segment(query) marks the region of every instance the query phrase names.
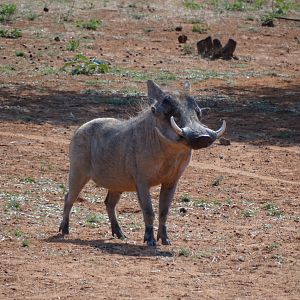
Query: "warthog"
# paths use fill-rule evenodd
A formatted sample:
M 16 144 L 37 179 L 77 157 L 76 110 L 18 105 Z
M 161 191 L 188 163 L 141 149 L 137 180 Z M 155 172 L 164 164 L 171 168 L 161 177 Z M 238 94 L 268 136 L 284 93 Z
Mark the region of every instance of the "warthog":
M 179 97 L 163 91 L 159 86 L 152 81 L 147 81 L 148 97 L 155 101 L 151 107 L 134 118 L 122 121 L 114 118 L 98 118 L 84 124 L 75 132 L 70 145 L 70 157 L 69 190 L 65 198 L 63 217 L 59 230 L 64 234 L 69 234 L 69 214 L 75 200 L 86 183 L 91 179 L 98 185 L 107 189 L 108 193 L 105 200 L 106 209 L 111 223 L 112 235 L 121 238 L 126 238 L 118 222 L 116 214 L 116 206 L 123 191 L 137 191 L 139 203 L 142 210 L 145 226 L 144 242 L 149 246 L 156 246 L 153 227 L 154 219 L 154 214 L 149 190 L 152 186 L 161 185 L 159 201 L 159 224 L 157 236 L 157 240 L 161 239 L 163 245 L 170 245 L 170 240 L 167 233 L 166 220 L 178 181 L 190 161 L 192 149 L 201 149 L 209 146 L 224 132 L 226 125 L 224 120 L 220 129 L 215 132 L 200 122 L 203 111 L 198 106 L 194 98 L 187 93 Z

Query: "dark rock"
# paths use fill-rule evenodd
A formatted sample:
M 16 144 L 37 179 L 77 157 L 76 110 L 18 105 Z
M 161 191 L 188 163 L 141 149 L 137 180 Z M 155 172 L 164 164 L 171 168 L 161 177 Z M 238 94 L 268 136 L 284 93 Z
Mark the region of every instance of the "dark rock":
M 213 46 L 211 37 L 210 36 L 206 37 L 208 38 L 198 41 L 196 47 L 197 45 L 197 50 L 198 54 L 202 56 L 203 57 L 209 57 L 211 55 L 212 51 L 212 46 Z
M 274 27 L 275 26 L 273 20 L 268 19 L 266 20 L 262 23 L 262 26 L 267 27 Z
M 233 54 L 236 48 L 237 43 L 233 39 L 229 39 L 226 45 L 223 47 L 222 52 L 222 58 L 225 59 L 229 59 L 233 58 Z
M 186 214 L 187 213 L 187 209 L 183 207 L 182 206 L 179 210 L 180 213 L 182 214 Z
M 214 39 L 213 41 L 212 58 L 212 59 L 216 59 L 221 57 L 222 55 L 222 45 L 219 39 Z
M 187 37 L 186 35 L 182 35 L 178 36 L 178 39 L 179 43 L 186 43 L 188 38 Z
M 177 32 L 182 31 L 182 26 L 176 26 L 175 29 L 175 31 L 179 31 Z

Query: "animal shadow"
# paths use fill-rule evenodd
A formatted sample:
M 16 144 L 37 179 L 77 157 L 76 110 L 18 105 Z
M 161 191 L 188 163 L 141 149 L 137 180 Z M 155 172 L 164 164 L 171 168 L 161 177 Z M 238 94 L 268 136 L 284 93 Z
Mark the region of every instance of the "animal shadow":
M 91 240 L 75 239 L 65 238 L 62 234 L 57 234 L 44 240 L 48 243 L 75 244 L 74 245 L 87 247 L 88 246 L 94 248 L 104 253 L 116 254 L 125 256 L 142 257 L 173 257 L 174 253 L 170 251 L 164 251 L 159 249 L 159 246 L 155 247 L 149 247 L 145 245 L 136 245 L 125 242 L 127 241 L 117 242 L 114 238 L 112 241 L 99 239 L 95 240 Z

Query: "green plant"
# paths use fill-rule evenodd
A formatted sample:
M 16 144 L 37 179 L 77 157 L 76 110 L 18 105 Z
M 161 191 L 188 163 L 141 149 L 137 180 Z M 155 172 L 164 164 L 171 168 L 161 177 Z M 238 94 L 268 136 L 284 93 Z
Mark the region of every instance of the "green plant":
M 99 214 L 92 214 L 88 215 L 85 221 L 85 224 L 89 227 L 93 227 L 93 228 L 98 226 L 99 224 L 104 222 L 105 221 L 105 217 L 103 215 Z
M 268 203 L 263 206 L 263 209 L 267 210 L 267 214 L 270 216 L 282 217 L 284 214 L 275 204 L 271 203 Z
M 279 254 L 275 254 L 277 255 L 273 255 L 272 258 L 273 259 L 275 259 L 278 264 L 283 264 L 285 260 L 283 256 Z
M 273 14 L 274 12 L 276 16 L 284 15 L 291 10 L 292 6 L 291 2 L 287 0 L 275 0 L 275 7 L 273 9 Z
M 185 194 L 187 195 L 183 195 L 181 198 L 181 202 L 188 203 L 192 201 L 192 199 L 189 195 Z
M 18 38 L 22 36 L 22 31 L 19 29 L 5 30 L 7 29 L 0 29 L 0 37 L 7 38 L 15 39 Z
M 100 20 L 95 19 L 91 19 L 86 21 L 82 20 L 76 22 L 76 26 L 83 29 L 92 30 L 97 30 L 98 27 L 102 25 L 102 21 Z
M 7 207 L 10 209 L 15 210 L 19 210 L 21 209 L 21 205 L 19 200 L 12 196 L 11 200 L 10 198 L 7 204 Z
M 181 256 L 187 257 L 191 255 L 191 251 L 189 249 L 185 248 L 180 248 L 178 252 L 178 255 Z
M 183 44 L 181 47 L 181 51 L 182 51 L 184 55 L 190 55 L 194 54 L 194 46 L 193 46 L 189 44 Z
M 271 243 L 271 244 L 266 246 L 266 248 L 267 252 L 271 252 L 276 249 L 279 248 L 279 244 L 274 242 L 275 243 Z
M 225 5 L 225 9 L 227 10 L 234 11 L 244 11 L 246 9 L 246 5 L 244 0 L 237 0 L 232 3 L 228 3 L 228 1 Z
M 29 245 L 29 240 L 28 239 L 24 239 L 22 243 L 23 248 L 24 247 L 28 247 Z
M 90 75 L 95 74 L 106 73 L 109 71 L 109 67 L 108 63 L 104 61 L 100 61 L 96 59 L 90 59 L 85 56 L 86 55 L 79 54 L 75 56 L 73 60 L 66 63 L 65 64 L 62 69 L 65 71 L 69 71 L 72 75 L 80 75 L 78 74 Z
M 203 6 L 199 3 L 198 3 L 193 0 L 184 0 L 183 2 L 183 6 L 187 9 L 195 10 L 199 10 L 202 9 Z
M 26 177 L 22 179 L 21 178 L 21 182 L 26 183 L 35 183 L 36 182 L 33 178 L 28 176 L 29 177 Z
M 18 238 L 22 236 L 23 234 L 21 230 L 20 229 L 16 229 L 14 232 L 14 236 Z
M 219 186 L 224 179 L 224 177 L 225 176 L 221 175 L 219 176 L 212 182 L 212 186 Z
M 17 57 L 25 57 L 25 53 L 21 51 L 16 51 L 15 53 Z
M 203 34 L 203 33 L 207 33 L 209 29 L 208 25 L 204 23 L 195 23 L 192 28 L 192 32 L 197 32 Z
M 0 22 L 5 22 L 10 20 L 12 15 L 15 14 L 16 10 L 16 5 L 14 4 L 1 4 L 0 7 Z
M 30 11 L 29 13 L 28 11 L 27 18 L 28 20 L 33 21 L 39 16 L 34 12 Z
M 265 3 L 265 0 L 255 0 L 254 3 L 254 7 L 257 9 L 261 9 Z
M 246 217 L 251 217 L 255 216 L 256 212 L 255 210 L 251 209 L 245 209 L 242 213 L 243 216 Z
M 66 48 L 69 51 L 74 51 L 79 47 L 80 43 L 80 41 L 76 39 L 73 38 L 69 40 L 67 45 Z
M 151 28 L 145 28 L 142 30 L 146 33 L 149 33 L 155 30 Z

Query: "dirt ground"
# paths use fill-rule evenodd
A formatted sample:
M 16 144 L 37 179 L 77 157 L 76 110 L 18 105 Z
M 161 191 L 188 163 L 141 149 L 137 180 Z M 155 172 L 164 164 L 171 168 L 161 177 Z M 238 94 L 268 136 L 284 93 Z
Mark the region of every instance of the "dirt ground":
M 10 21 L 0 25 L 0 29 L 22 28 L 22 37 L 15 39 L 0 38 L 0 299 L 300 299 L 300 46 L 300 22 L 275 19 L 275 27 L 262 27 L 260 18 L 271 6 L 255 11 L 249 2 L 246 10 L 241 12 L 229 11 L 202 1 L 201 10 L 185 8 L 182 1 L 29 1 L 16 1 L 17 11 Z M 185 80 L 190 80 L 200 105 L 211 107 L 211 112 L 204 122 L 213 128 L 220 126 L 222 118 L 227 121 L 226 138 L 232 142 L 228 147 L 216 142 L 210 147 L 193 153 L 193 158 L 179 184 L 169 217 L 168 224 L 172 245 L 149 248 L 143 244 L 143 217 L 134 193 L 125 193 L 118 206 L 119 218 L 128 239 L 122 241 L 112 237 L 104 205 L 105 190 L 90 182 L 82 192 L 81 200 L 75 203 L 71 216 L 70 235 L 64 238 L 58 235 L 58 227 L 62 216 L 63 196 L 67 189 L 68 161 L 68 144 L 75 129 L 85 122 L 97 117 L 110 117 L 127 118 L 139 112 L 142 103 L 146 103 L 146 79 L 151 79 L 171 89 L 180 89 Z M 195 43 L 209 35 L 219 38 L 224 45 L 230 37 L 237 41 L 236 60 L 204 60 L 195 53 Z M 78 53 L 110 62 L 110 72 L 98 75 L 72 75 L 60 69 Z M 102 25 L 96 30 L 88 30 L 76 26 L 76 20 L 102 19 Z M 206 25 L 208 30 L 202 33 L 191 31 L 196 22 Z M 157 213 L 159 186 L 151 190 L 154 206 Z M 71 38 L 81 41 L 74 52 L 66 49 Z M 186 34 L 189 42 L 184 46 L 177 42 L 180 34 Z M 299 10 L 290 10 L 289 17 L 300 18 Z M 182 31 L 174 30 L 182 25 Z

